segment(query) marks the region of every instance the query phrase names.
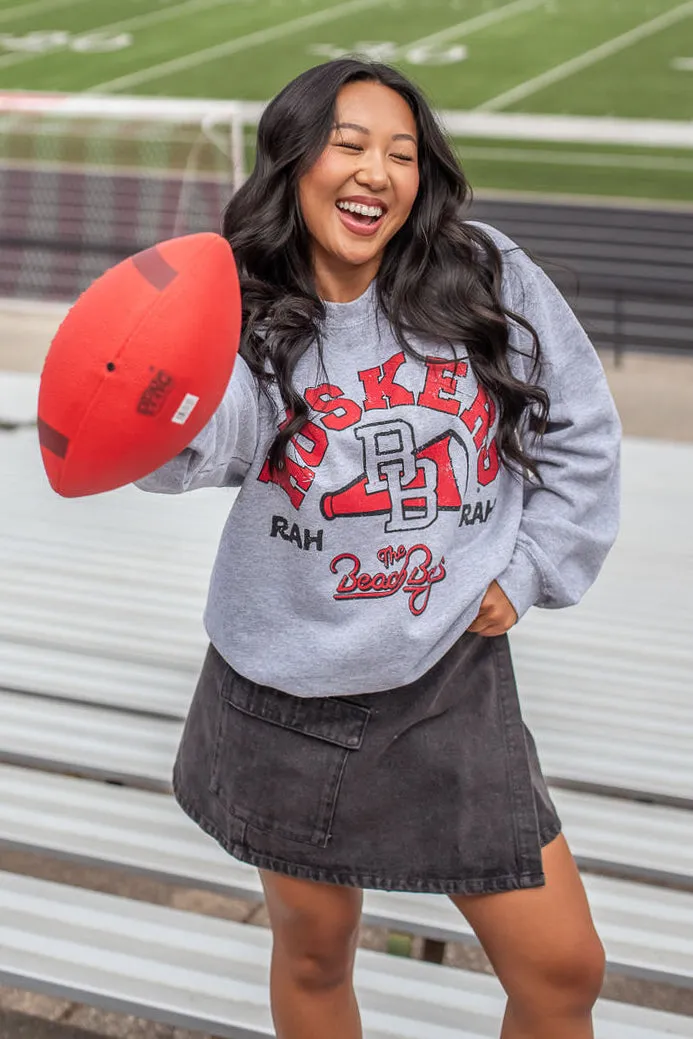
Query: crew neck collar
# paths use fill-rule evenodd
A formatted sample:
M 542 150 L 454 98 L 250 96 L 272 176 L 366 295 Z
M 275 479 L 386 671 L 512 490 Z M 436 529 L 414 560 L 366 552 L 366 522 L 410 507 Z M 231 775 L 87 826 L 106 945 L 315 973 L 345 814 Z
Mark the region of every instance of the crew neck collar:
M 352 301 L 344 303 L 339 303 L 323 300 L 325 311 L 325 325 L 332 329 L 340 327 L 346 327 L 361 323 L 372 313 L 377 296 L 376 287 L 376 279 L 373 279 L 364 292 L 358 297 Z

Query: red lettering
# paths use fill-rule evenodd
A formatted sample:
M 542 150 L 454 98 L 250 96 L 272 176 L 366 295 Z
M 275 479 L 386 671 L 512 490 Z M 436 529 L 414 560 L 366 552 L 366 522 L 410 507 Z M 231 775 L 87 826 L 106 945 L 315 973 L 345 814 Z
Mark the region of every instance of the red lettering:
M 388 575 L 382 573 L 373 575 L 361 570 L 361 563 L 358 557 L 350 553 L 344 553 L 331 560 L 330 569 L 336 575 L 339 568 L 339 564 L 346 560 L 351 563 L 351 568 L 340 580 L 334 595 L 334 599 L 359 598 L 375 598 L 388 597 L 398 591 L 407 579 L 407 571 L 406 566 L 400 571 L 394 571 Z
M 286 492 L 295 508 L 299 509 L 307 492 L 310 488 L 316 474 L 309 466 L 318 466 L 323 459 L 328 445 L 327 435 L 322 429 L 310 421 L 306 421 L 300 431 L 292 437 L 287 448 L 283 468 L 272 470 L 267 458 L 258 477 L 259 482 L 277 484 Z M 292 414 L 288 413 L 284 421 L 280 424 L 279 429 L 283 430 L 292 419 Z M 306 464 L 302 465 L 296 459 L 292 458 L 290 453 L 291 447 Z
M 394 382 L 394 377 L 405 360 L 404 352 L 400 352 L 381 365 L 358 373 L 366 394 L 364 405 L 365 410 L 384 409 L 415 403 L 414 395 L 407 389 L 398 383 Z
M 327 428 L 334 430 L 343 430 L 357 423 L 362 418 L 362 410 L 356 402 L 343 396 L 343 392 L 339 387 L 326 383 L 305 391 L 305 398 L 312 409 L 326 416 L 319 421 Z
M 267 483 L 272 482 L 283 488 L 289 497 L 293 506 L 299 509 L 307 492 L 312 484 L 315 474 L 310 468 L 302 466 L 287 456 L 282 469 L 270 469 L 269 460 L 266 460 L 258 477 L 259 482 Z
M 343 553 L 335 557 L 330 564 L 331 573 L 337 574 L 345 561 L 351 567 L 340 579 L 333 597 L 336 601 L 353 598 L 372 599 L 389 597 L 402 590 L 409 596 L 409 609 L 413 615 L 418 616 L 424 612 L 427 607 L 433 585 L 445 579 L 446 573 L 443 556 L 436 566 L 431 567 L 432 556 L 429 548 L 423 544 L 418 544 L 405 551 L 405 562 L 403 568 L 387 574 L 380 572 L 373 574 L 361 570 L 361 560 L 353 553 Z M 412 558 L 423 552 L 423 561 L 412 567 Z M 382 562 L 382 556 L 393 552 L 392 547 L 378 551 L 378 557 Z
M 392 546 L 388 546 L 378 551 L 377 556 L 378 560 L 388 569 L 401 559 L 405 558 L 407 554 L 407 550 L 404 545 L 400 545 L 396 549 Z
M 482 386 L 479 386 L 475 400 L 469 408 L 462 412 L 460 417 L 472 434 L 475 445 L 478 449 L 488 436 L 488 432 L 495 420 L 496 410 L 495 403 Z
M 455 415 L 459 413 L 461 402 L 453 397 L 457 389 L 457 379 L 467 375 L 468 367 L 466 361 L 448 361 L 438 358 L 426 358 L 427 371 L 425 385 L 417 400 L 418 405 Z M 441 394 L 450 394 L 442 397 Z
M 326 432 L 311 421 L 306 421 L 300 431 L 294 435 L 291 442 L 300 458 L 308 465 L 318 467 L 322 461 L 328 446 L 328 440 Z M 309 446 L 304 445 L 307 440 Z
M 478 459 L 478 481 L 480 485 L 485 486 L 493 482 L 497 476 L 500 466 L 498 448 L 494 438 L 487 449 L 484 445 L 479 452 Z
M 472 405 L 460 416 L 473 436 L 474 443 L 479 450 L 477 466 L 478 481 L 480 485 L 485 486 L 493 482 L 498 474 L 500 463 L 497 445 L 494 439 L 487 445 L 488 434 L 495 421 L 496 415 L 496 404 L 480 385 L 476 397 Z

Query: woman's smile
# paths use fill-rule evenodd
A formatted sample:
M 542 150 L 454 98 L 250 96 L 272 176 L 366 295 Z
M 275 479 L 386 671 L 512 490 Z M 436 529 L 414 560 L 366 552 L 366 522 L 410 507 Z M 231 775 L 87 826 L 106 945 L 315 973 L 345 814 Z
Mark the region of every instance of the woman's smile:
M 375 235 L 383 225 L 388 208 L 386 204 L 377 199 L 359 195 L 337 200 L 336 206 L 337 212 L 344 227 L 352 233 L 367 237 Z

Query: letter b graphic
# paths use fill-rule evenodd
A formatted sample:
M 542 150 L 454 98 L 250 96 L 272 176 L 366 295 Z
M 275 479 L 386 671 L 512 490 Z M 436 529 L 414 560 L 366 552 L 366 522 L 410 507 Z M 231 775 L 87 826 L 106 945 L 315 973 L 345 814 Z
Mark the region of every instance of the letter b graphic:
M 394 419 L 388 422 L 361 426 L 354 430 L 355 435 L 363 444 L 364 466 L 367 479 L 365 490 L 367 494 L 382 492 L 387 485 L 391 506 L 390 516 L 384 527 L 387 533 L 422 529 L 431 525 L 436 519 L 438 510 L 437 489 L 437 465 L 430 459 L 417 459 L 412 427 L 406 421 Z

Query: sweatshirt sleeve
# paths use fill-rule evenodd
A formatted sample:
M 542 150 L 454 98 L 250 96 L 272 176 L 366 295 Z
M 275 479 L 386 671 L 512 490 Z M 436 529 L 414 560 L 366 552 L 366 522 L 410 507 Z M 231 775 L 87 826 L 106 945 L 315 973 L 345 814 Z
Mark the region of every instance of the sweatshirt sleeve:
M 218 408 L 210 420 L 184 450 L 163 466 L 135 483 L 139 488 L 146 491 L 174 494 L 202 487 L 221 486 L 240 486 L 252 462 L 258 442 L 259 418 L 258 383 L 240 355 L 236 360 L 231 378 Z
M 516 247 L 504 255 L 506 267 L 506 307 L 528 319 L 538 335 L 542 352 L 542 367 L 534 381 L 546 389 L 551 403 L 547 430 L 541 439 L 527 431 L 524 437 L 528 450 L 536 458 L 542 481 L 528 480 L 525 485 L 523 511 L 516 547 L 507 568 L 497 578 L 520 618 L 532 605 L 556 609 L 577 603 L 593 583 L 618 533 L 620 496 L 620 422 L 600 360 L 581 325 L 554 284 L 540 268 Z M 524 351 L 530 343 L 528 334 L 514 325 L 511 340 Z M 524 379 L 531 379 L 531 361 L 525 360 Z

